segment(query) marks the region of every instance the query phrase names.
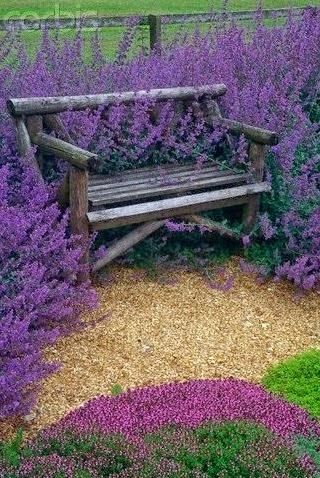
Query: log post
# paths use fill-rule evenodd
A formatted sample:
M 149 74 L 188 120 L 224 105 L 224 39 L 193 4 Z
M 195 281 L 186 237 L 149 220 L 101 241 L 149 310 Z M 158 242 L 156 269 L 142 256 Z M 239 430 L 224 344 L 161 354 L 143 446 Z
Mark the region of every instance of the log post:
M 48 114 L 43 117 L 45 126 L 51 131 L 55 132 L 58 137 L 67 142 L 71 144 L 75 144 L 71 136 L 66 129 L 59 115 L 53 114 Z M 69 171 L 67 171 L 62 180 L 58 188 L 57 193 L 57 198 L 59 205 L 63 208 L 67 208 L 69 205 Z
M 150 36 L 150 49 L 156 51 L 158 52 L 156 53 L 161 53 L 162 31 L 162 29 L 161 16 L 153 15 L 149 15 L 148 20 L 149 18 Z
M 58 137 L 67 142 L 71 144 L 75 144 L 71 136 L 66 129 L 59 115 L 53 114 L 47 114 L 43 116 L 44 122 L 44 123 L 49 129 L 50 130 L 55 132 Z
M 70 183 L 70 173 L 71 172 L 67 171 L 58 187 L 57 192 L 57 200 L 61 208 L 65 209 L 69 206 L 70 202 L 69 181 Z
M 15 119 L 17 132 L 17 147 L 19 155 L 23 158 L 27 157 L 30 152 L 32 147 L 31 140 L 25 121 L 21 115 Z M 42 179 L 41 170 L 38 163 L 37 159 L 34 155 L 30 155 L 30 159 L 31 165 L 38 173 L 40 178 Z
M 45 115 L 55 113 L 60 113 L 66 111 L 77 111 L 89 108 L 96 109 L 101 106 L 106 107 L 121 103 L 125 104 L 132 103 L 142 99 L 156 99 L 157 101 L 178 100 L 183 100 L 192 99 L 196 96 L 201 96 L 206 94 L 216 98 L 225 94 L 227 89 L 224 84 L 214 84 L 194 87 L 187 87 L 165 88 L 147 90 L 123 92 L 105 94 L 77 96 L 24 98 L 14 98 L 7 101 L 7 108 L 11 115 L 15 117 L 23 115 Z
M 263 180 L 265 160 L 267 148 L 266 144 L 262 144 L 251 142 L 249 148 L 249 160 L 251 164 L 252 172 L 254 178 L 256 182 L 260 182 Z M 244 230 L 245 233 L 249 233 L 252 229 L 256 221 L 259 212 L 260 200 L 260 194 L 256 194 L 251 196 L 248 201 L 244 208 L 243 214 Z
M 33 142 L 33 138 L 39 133 L 43 133 L 43 119 L 41 115 L 36 115 L 32 116 L 28 116 L 26 120 L 27 126 L 28 131 L 32 142 Z M 41 174 L 43 173 L 43 154 L 39 149 L 36 154 L 36 158 Z
M 202 103 L 202 109 L 204 113 L 205 123 L 210 127 L 212 127 L 214 120 L 218 118 L 220 120 L 222 120 L 222 114 L 219 106 L 217 102 L 213 98 L 208 95 L 205 95 L 203 100 Z M 233 144 L 229 134 L 228 135 L 227 133 L 226 138 L 228 145 L 231 149 L 233 148 Z
M 71 231 L 73 234 L 82 236 L 85 250 L 82 261 L 85 265 L 89 266 L 89 226 L 87 218 L 88 206 L 88 170 L 83 170 L 74 166 L 71 166 L 70 171 L 70 217 Z M 79 276 L 79 281 L 85 281 L 89 279 L 89 267 Z

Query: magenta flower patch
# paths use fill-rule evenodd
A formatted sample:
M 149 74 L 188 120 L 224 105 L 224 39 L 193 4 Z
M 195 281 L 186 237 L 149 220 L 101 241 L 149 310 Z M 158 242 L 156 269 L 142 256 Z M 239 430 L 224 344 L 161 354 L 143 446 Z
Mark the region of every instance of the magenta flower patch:
M 263 425 L 271 431 L 285 438 L 290 438 L 295 435 L 315 435 L 320 436 L 320 425 L 308 416 L 304 410 L 269 393 L 260 386 L 241 380 L 231 378 L 229 379 L 194 381 L 183 383 L 175 383 L 133 390 L 116 397 L 100 397 L 92 400 L 79 409 L 72 412 L 43 434 L 47 436 L 54 436 L 65 429 L 69 429 L 79 432 L 90 432 L 90 430 L 98 430 L 104 433 L 119 433 L 129 436 L 134 436 L 142 432 L 150 432 L 170 424 L 181 425 L 193 428 L 210 421 L 240 420 L 248 420 Z

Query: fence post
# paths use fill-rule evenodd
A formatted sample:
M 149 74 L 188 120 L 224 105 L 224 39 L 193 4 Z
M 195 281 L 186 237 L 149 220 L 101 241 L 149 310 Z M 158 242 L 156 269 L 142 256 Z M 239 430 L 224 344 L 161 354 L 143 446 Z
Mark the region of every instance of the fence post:
M 152 50 L 156 50 L 160 53 L 161 50 L 162 30 L 161 16 L 155 15 L 149 15 L 148 18 L 150 30 L 150 49 Z

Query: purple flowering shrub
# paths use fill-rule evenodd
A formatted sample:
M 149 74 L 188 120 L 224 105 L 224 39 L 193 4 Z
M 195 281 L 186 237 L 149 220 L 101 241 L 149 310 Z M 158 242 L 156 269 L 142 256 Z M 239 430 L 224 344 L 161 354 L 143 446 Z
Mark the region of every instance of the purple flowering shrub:
M 16 151 L 15 134 L 13 123 L 5 112 L 5 100 L 10 94 L 25 93 L 23 84 L 29 82 L 22 76 L 23 70 L 28 78 L 28 61 L 20 44 L 16 45 L 20 52 L 20 69 L 11 68 L 7 62 L 6 45 L 4 41 L 0 54 L 0 235 L 0 420 L 12 416 L 28 414 L 34 404 L 41 380 L 57 369 L 58 364 L 47 363 L 43 357 L 42 352 L 44 347 L 55 342 L 59 337 L 75 330 L 82 325 L 79 314 L 86 308 L 96 305 L 96 296 L 87 283 L 77 283 L 84 266 L 80 262 L 84 245 L 80 238 L 70 237 L 68 230 L 68 213 L 62 214 L 54 198 L 54 189 L 40 182 L 38 177 L 29 164 L 29 158 L 19 158 Z M 36 94 L 41 93 L 40 83 L 33 82 Z M 33 64 L 32 68 L 37 68 L 41 79 L 40 68 Z
M 19 437 L 10 444 L 0 445 L 0 478 L 68 477 L 114 477 L 133 478 L 137 476 L 146 478 L 165 477 L 223 477 L 230 478 L 235 476 L 264 478 L 271 477 L 316 477 L 318 455 L 313 446 L 320 438 L 320 426 L 301 409 L 269 394 L 259 386 L 238 380 L 228 379 L 212 381 L 198 381 L 137 389 L 115 397 L 100 397 L 91 401 L 79 409 L 72 412 L 61 421 L 22 446 Z
M 22 174 L 17 165 L 12 169 L 8 163 L 0 168 L 1 185 L 0 216 L 0 409 L 0 418 L 18 414 L 26 414 L 34 402 L 36 383 L 56 369 L 56 365 L 44 362 L 41 352 L 44 346 L 51 344 L 60 336 L 74 329 L 81 324 L 79 316 L 82 309 L 94 304 L 94 295 L 88 288 L 88 283 L 77 284 L 77 278 L 83 267 L 79 261 L 82 253 L 82 246 L 79 239 L 67 237 L 67 215 L 62 216 L 58 207 L 50 197 L 50 191 L 40 184 L 31 169 L 25 168 Z M 15 158 L 18 165 L 20 159 Z

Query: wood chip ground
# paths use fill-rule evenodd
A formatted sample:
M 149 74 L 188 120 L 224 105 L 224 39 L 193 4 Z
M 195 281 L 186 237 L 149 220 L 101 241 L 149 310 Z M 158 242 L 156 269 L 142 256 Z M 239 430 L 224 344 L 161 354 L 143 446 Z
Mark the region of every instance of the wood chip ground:
M 236 262 L 231 262 L 228 268 L 235 281 L 232 290 L 224 292 L 210 288 L 198 273 L 180 272 L 170 276 L 167 284 L 145 278 L 139 280 L 137 271 L 117 267 L 111 271 L 114 280 L 98 289 L 100 300 L 100 307 L 85 317 L 88 322 L 104 319 L 97 325 L 60 341 L 46 353 L 48 359 L 61 361 L 62 369 L 45 380 L 36 409 L 23 424 L 29 435 L 54 422 L 70 411 L 97 395 L 110 394 L 113 385 L 120 385 L 123 390 L 134 387 L 200 378 L 240 377 L 257 383 L 270 365 L 311 347 L 320 347 L 320 294 L 311 293 L 297 301 L 291 284 L 270 282 L 259 285 L 253 277 L 241 273 Z M 10 435 L 19 422 L 0 423 L 0 438 Z

